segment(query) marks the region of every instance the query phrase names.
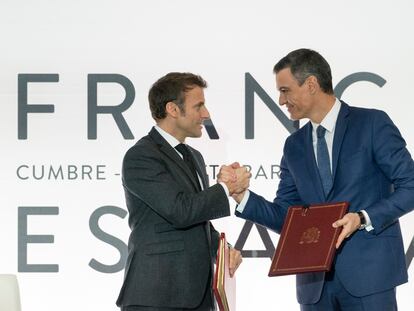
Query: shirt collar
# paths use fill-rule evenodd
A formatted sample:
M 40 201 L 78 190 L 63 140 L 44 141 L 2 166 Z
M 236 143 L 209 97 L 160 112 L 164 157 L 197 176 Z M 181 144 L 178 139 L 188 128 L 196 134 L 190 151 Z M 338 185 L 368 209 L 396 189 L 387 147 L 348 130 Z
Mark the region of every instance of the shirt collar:
M 167 142 L 174 148 L 179 144 L 180 144 L 180 141 L 179 141 L 173 136 L 161 128 L 157 125 L 154 126 L 154 127 Z
M 341 105 L 341 102 L 336 98 L 334 104 L 331 109 L 321 122 L 322 123 L 318 124 L 312 121 L 311 122 L 314 130 L 316 130 L 317 126 L 322 125 L 328 132 L 332 133 L 334 130 L 335 126 L 339 113 Z

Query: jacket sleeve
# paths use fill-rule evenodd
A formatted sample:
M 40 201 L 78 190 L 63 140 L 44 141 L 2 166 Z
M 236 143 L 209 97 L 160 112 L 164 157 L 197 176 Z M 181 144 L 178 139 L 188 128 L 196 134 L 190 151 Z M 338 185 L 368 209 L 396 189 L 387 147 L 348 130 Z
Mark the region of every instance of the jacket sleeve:
M 366 210 L 373 224 L 375 234 L 379 233 L 392 224 L 400 217 L 414 209 L 414 162 L 398 129 L 393 123 L 386 113 L 381 111 L 376 111 L 373 117 L 372 128 L 373 155 L 376 163 L 384 175 L 389 179 L 393 186 L 393 192 L 387 197 L 385 197 L 368 207 Z
M 243 211 L 243 213 L 236 212 L 236 216 L 249 220 L 264 226 L 278 233 L 281 231 L 289 206 L 301 204 L 301 202 L 295 183 L 290 173 L 285 160 L 283 156 L 282 158 L 280 167 L 281 169 L 280 180 L 276 196 L 273 202 L 268 201 L 261 196 L 251 191 L 249 198 Z
M 168 166 L 164 159 L 144 146 L 135 146 L 126 153 L 123 163 L 123 186 L 130 194 L 140 199 L 153 210 L 169 222 L 176 228 L 185 228 L 209 220 L 219 218 L 230 215 L 229 203 L 224 190 L 220 184 L 216 184 L 198 193 L 192 192 L 182 183 L 177 182 L 177 178 Z

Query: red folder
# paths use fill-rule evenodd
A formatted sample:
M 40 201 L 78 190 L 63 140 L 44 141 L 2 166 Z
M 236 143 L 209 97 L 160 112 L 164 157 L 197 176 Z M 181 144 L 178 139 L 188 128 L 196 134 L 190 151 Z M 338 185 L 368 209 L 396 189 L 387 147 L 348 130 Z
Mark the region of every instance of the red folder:
M 276 276 L 301 273 L 323 271 L 329 271 L 332 263 L 335 252 L 335 244 L 342 228 L 333 228 L 332 223 L 344 216 L 348 209 L 349 202 L 340 202 L 338 203 L 320 204 L 307 207 L 301 206 L 293 206 L 289 208 L 281 233 L 279 241 L 270 267 L 269 276 Z
M 226 241 L 224 233 L 221 233 L 217 254 L 216 263 L 216 267 L 213 282 L 213 289 L 216 300 L 220 311 L 235 311 L 236 301 L 236 281 L 234 275 L 231 279 L 229 272 L 229 248 Z

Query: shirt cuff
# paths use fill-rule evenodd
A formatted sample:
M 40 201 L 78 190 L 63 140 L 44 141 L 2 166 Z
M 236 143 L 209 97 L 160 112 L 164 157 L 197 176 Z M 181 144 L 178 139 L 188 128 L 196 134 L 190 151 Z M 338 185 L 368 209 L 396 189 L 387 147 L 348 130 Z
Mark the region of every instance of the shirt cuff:
M 249 189 L 248 191 L 247 189 L 242 200 L 236 207 L 236 211 L 239 211 L 237 212 L 242 213 L 244 210 L 246 204 L 249 198 L 250 193 Z
M 362 214 L 363 214 L 366 221 L 365 227 L 364 229 L 369 232 L 370 231 L 374 229 L 374 226 L 373 228 L 372 223 L 368 214 L 365 210 L 361 210 Z

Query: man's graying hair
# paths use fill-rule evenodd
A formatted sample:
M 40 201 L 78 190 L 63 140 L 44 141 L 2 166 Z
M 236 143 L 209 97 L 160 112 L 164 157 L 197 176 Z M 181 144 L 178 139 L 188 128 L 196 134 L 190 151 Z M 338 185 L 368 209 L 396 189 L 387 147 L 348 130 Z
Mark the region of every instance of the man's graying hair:
M 317 52 L 310 49 L 306 49 L 302 48 L 291 52 L 284 57 L 275 65 L 273 70 L 275 74 L 286 68 L 290 68 L 292 74 L 298 82 L 301 86 L 309 76 L 315 76 L 322 90 L 328 94 L 333 94 L 332 79 L 331 69 L 327 61 Z

